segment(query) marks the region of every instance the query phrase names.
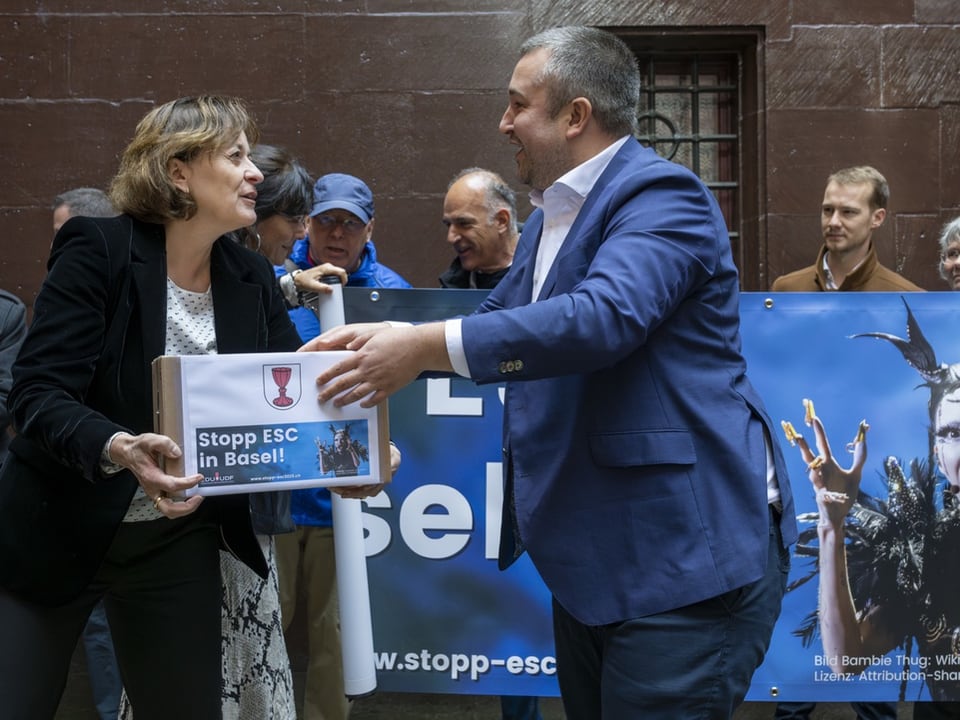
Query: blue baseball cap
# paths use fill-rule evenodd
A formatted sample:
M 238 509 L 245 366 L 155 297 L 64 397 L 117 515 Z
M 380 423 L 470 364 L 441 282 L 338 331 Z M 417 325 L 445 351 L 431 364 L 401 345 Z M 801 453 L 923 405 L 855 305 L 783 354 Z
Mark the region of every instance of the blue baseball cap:
M 374 205 L 372 193 L 367 185 L 360 179 L 350 175 L 338 173 L 333 173 L 322 176 L 316 181 L 313 191 L 313 206 L 310 213 L 311 217 L 332 209 L 338 209 L 345 210 L 355 215 L 365 223 L 369 223 L 374 214 Z

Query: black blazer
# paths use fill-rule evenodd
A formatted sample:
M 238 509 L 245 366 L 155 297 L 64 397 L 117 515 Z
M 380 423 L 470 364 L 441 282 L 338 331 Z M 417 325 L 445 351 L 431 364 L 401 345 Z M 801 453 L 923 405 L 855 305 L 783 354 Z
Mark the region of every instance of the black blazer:
M 0 479 L 0 585 L 47 604 L 59 604 L 76 596 L 95 574 L 138 486 L 129 470 L 107 477 L 100 470 L 101 451 L 111 434 L 123 430 L 134 434 L 152 431 L 151 361 L 164 352 L 166 319 L 166 259 L 163 227 L 120 215 L 116 218 L 74 218 L 63 226 L 54 241 L 46 278 L 36 299 L 33 321 L 14 367 L 9 406 L 18 435 Z M 302 344 L 289 318 L 272 269 L 266 259 L 222 237 L 212 246 L 211 278 L 218 352 L 294 351 Z M 225 546 L 262 576 L 267 568 L 251 527 L 248 494 L 206 498 L 204 506 L 220 523 Z

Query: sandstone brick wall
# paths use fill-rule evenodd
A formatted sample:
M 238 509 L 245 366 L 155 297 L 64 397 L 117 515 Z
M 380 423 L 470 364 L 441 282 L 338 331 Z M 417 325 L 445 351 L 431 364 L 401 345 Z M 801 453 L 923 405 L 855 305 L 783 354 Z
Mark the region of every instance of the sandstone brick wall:
M 287 146 L 315 173 L 347 171 L 367 179 L 377 200 L 377 242 L 382 259 L 417 285 L 431 287 L 450 258 L 439 219 L 441 199 L 449 178 L 462 167 L 483 164 L 514 180 L 512 152 L 496 128 L 505 103 L 505 88 L 521 40 L 533 32 L 559 23 L 654 28 L 672 32 L 757 29 L 761 150 L 758 175 L 743 191 L 760 193 L 760 216 L 752 220 L 759 268 L 745 274 L 760 290 L 772 276 L 810 262 L 820 242 L 818 212 L 825 176 L 839 166 L 874 163 L 891 180 L 893 217 L 879 234 L 881 259 L 929 289 L 944 289 L 935 272 L 935 238 L 941 223 L 960 213 L 960 5 L 952 0 L 519 0 L 43 0 L 0 0 L 0 234 L 0 284 L 31 302 L 43 276 L 50 239 L 50 202 L 59 191 L 79 185 L 106 186 L 137 120 L 155 103 L 201 91 L 244 96 L 262 125 L 264 141 Z

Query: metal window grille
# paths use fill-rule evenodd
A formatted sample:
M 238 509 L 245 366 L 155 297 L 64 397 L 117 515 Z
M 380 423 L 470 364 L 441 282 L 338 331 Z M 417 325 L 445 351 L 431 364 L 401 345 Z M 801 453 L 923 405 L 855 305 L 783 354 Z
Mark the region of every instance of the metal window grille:
M 741 218 L 740 202 L 739 153 L 741 145 L 739 130 L 740 105 L 739 58 L 737 53 L 709 52 L 668 52 L 636 53 L 643 80 L 640 105 L 638 140 L 652 147 L 662 156 L 684 165 L 697 174 L 714 193 L 726 220 L 731 241 L 735 246 L 739 243 Z

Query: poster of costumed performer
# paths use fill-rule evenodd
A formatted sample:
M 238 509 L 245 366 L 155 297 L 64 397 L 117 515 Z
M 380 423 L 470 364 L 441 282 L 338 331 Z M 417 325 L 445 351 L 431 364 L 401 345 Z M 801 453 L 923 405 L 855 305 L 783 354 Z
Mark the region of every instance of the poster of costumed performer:
M 960 537 L 960 364 L 940 364 L 905 300 L 907 316 L 907 339 L 884 333 L 862 333 L 852 336 L 876 338 L 891 342 L 918 373 L 929 392 L 928 457 L 910 461 L 908 474 L 894 455 L 883 460 L 887 498 L 871 496 L 859 487 L 867 455 L 867 422 L 861 422 L 854 440 L 845 447 L 854 457 L 849 469 L 840 467 L 812 400 L 804 400 L 805 423 L 813 428 L 817 453 L 789 422 L 782 423 L 788 441 L 799 448 L 815 492 L 817 512 L 800 515 L 797 520 L 815 526 L 802 531 L 796 553 L 813 559 L 813 570 L 788 586 L 793 590 L 819 575 L 819 605 L 794 632 L 808 647 L 819 633 L 827 663 L 833 672 L 855 678 L 891 650 L 899 647 L 912 675 L 922 678 L 933 700 L 960 701 L 960 605 L 957 601 L 959 580 L 950 569 Z M 899 700 L 906 699 L 907 673 L 902 673 Z

